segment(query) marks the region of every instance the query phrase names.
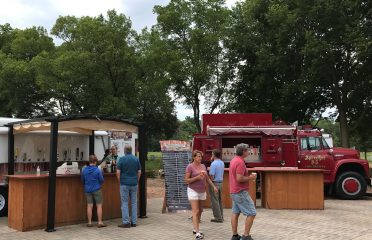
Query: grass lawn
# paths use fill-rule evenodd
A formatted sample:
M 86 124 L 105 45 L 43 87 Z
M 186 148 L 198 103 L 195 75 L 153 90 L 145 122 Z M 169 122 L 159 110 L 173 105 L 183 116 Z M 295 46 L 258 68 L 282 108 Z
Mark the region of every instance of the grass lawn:
M 360 155 L 361 158 L 366 159 L 371 163 L 372 163 L 372 152 L 368 152 L 364 153 L 366 152 L 361 152 Z
M 161 152 L 148 152 L 148 159 L 146 162 L 146 171 L 152 171 L 156 170 L 163 169 L 162 154 Z

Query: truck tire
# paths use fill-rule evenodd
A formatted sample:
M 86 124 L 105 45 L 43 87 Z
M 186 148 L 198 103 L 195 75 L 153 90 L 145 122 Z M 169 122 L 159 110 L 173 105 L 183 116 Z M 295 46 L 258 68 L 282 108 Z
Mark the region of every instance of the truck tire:
M 7 189 L 0 187 L 0 216 L 6 216 L 8 213 L 8 196 Z
M 337 197 L 341 199 L 350 200 L 359 199 L 364 196 L 365 192 L 366 192 L 367 184 L 365 180 L 362 176 L 362 175 L 357 172 L 348 171 L 343 173 L 338 176 L 335 185 L 335 192 Z

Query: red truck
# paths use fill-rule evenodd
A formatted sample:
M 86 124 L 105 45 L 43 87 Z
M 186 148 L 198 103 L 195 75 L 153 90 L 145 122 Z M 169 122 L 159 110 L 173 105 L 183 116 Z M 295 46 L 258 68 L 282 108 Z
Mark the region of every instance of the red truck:
M 230 160 L 235 156 L 234 146 L 240 143 L 245 143 L 249 145 L 249 155 L 245 160 L 248 168 L 257 167 L 293 167 L 301 169 L 324 169 L 324 182 L 329 193 L 335 193 L 338 198 L 345 199 L 357 199 L 362 197 L 366 192 L 367 184 L 371 184 L 368 161 L 360 158 L 360 153 L 356 150 L 344 148 L 331 148 L 323 137 L 320 130 L 308 128 L 301 128 L 296 126 L 288 125 L 281 121 L 272 122 L 272 113 L 254 113 L 248 114 L 238 113 L 236 114 L 204 114 L 202 117 L 202 133 L 194 134 L 193 141 L 193 150 L 201 150 L 204 154 L 203 161 L 206 165 L 210 164 L 211 153 L 213 149 L 220 149 L 222 154 L 222 159 L 228 168 Z

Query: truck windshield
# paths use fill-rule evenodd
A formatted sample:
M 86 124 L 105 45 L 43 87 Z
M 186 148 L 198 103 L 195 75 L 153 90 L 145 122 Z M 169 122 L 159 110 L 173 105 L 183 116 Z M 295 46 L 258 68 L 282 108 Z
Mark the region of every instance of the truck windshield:
M 324 149 L 330 149 L 330 148 L 324 137 L 322 137 L 322 144 Z

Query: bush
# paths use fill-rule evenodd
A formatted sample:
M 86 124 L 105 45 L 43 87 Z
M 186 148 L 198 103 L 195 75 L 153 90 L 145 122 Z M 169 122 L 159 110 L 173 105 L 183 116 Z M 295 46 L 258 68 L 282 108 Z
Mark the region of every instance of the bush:
M 151 175 L 157 176 L 159 170 L 163 169 L 162 155 L 161 152 L 149 152 L 148 155 L 148 159 L 145 166 L 146 168 L 146 174 L 147 176 L 147 172 L 154 172 L 152 173 L 148 173 Z

